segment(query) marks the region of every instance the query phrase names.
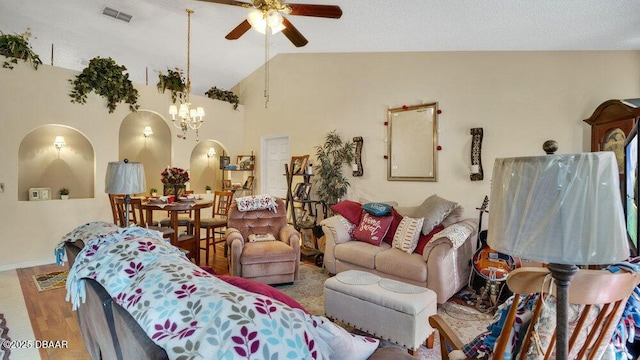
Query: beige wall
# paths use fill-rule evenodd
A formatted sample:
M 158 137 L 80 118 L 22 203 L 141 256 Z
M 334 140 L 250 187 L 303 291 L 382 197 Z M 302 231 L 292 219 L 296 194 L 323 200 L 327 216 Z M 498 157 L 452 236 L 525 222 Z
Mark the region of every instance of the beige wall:
M 466 209 L 466 215 L 477 218 L 477 208 L 489 191 L 494 158 L 528 155 L 543 155 L 541 144 L 549 138 L 559 142 L 559 153 L 589 151 L 589 126 L 581 121 L 590 116 L 596 107 L 605 100 L 640 96 L 640 51 L 619 52 L 455 52 L 408 53 L 308 54 L 277 55 L 270 63 L 270 101 L 266 109 L 264 105 L 264 71 L 260 68 L 236 87 L 245 105 L 245 149 L 260 149 L 260 137 L 277 134 L 291 135 L 291 154 L 315 154 L 314 146 L 320 144 L 328 131 L 336 129 L 346 140 L 358 135 L 364 138 L 363 154 L 364 176 L 354 179 L 346 169 L 351 186 L 347 198 L 356 199 L 363 197 L 375 200 L 395 199 L 402 205 L 416 205 L 433 193 L 460 202 Z M 438 182 L 387 182 L 386 163 L 386 130 L 384 124 L 387 108 L 423 103 L 438 102 L 443 112 L 439 117 L 439 142 L 442 148 L 438 155 Z M 470 130 L 474 127 L 484 127 L 482 157 L 485 173 L 484 181 L 470 182 Z M 258 164 L 264 158 L 257 153 Z
M 0 106 L 3 110 L 0 116 L 0 183 L 5 183 L 5 192 L 0 194 L 0 271 L 10 269 L 54 262 L 53 249 L 61 237 L 82 223 L 97 220 L 112 221 L 107 196 L 104 192 L 104 179 L 107 163 L 119 160 L 119 129 L 122 121 L 130 113 L 126 104 L 120 104 L 114 113 L 109 114 L 104 99 L 94 94 L 90 94 L 86 105 L 72 104 L 68 95 L 72 87 L 67 80 L 74 77 L 79 72 L 43 65 L 36 71 L 20 62 L 14 70 L 0 69 Z M 70 200 L 28 201 L 18 201 L 18 153 L 21 142 L 31 131 L 47 124 L 58 124 L 72 127 L 84 135 L 92 145 L 95 153 L 94 184 L 94 198 L 73 199 L 73 192 Z M 203 106 L 207 114 L 205 123 L 200 130 L 200 140 L 219 140 L 232 154 L 243 153 L 244 107 L 234 110 L 231 104 L 199 96 L 191 95 L 192 103 Z M 139 103 L 142 110 L 148 110 L 166 117 L 170 103 L 170 93 L 159 94 L 154 83 L 150 86 L 134 84 L 140 93 Z M 193 148 L 197 145 L 192 135 L 186 140 L 178 139 L 176 129 L 169 123 L 173 140 L 171 146 L 171 165 L 188 169 Z M 52 196 L 57 197 L 54 188 Z

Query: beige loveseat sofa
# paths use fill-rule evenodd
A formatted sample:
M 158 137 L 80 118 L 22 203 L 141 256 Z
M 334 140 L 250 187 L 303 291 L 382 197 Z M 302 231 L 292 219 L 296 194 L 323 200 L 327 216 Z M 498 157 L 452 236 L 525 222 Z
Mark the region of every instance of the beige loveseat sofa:
M 431 219 L 432 222 L 440 223 L 449 235 L 445 237 L 434 236 L 428 243 L 423 254 L 415 253 L 409 254 L 384 242 L 378 246 L 365 242 L 355 240 L 345 224 L 345 219 L 339 215 L 324 219 L 321 223 L 326 239 L 324 258 L 324 268 L 333 275 L 348 270 L 361 270 L 373 273 L 383 277 L 427 287 L 436 293 L 438 305 L 444 303 L 458 291 L 468 284 L 478 224 L 476 219 L 462 219 L 463 209 L 456 204 L 455 209 L 440 219 Z M 393 207 L 401 216 L 417 217 L 424 212 L 424 205 L 412 207 Z M 448 237 L 458 236 L 456 242 Z M 437 216 L 442 216 L 442 211 L 436 211 Z

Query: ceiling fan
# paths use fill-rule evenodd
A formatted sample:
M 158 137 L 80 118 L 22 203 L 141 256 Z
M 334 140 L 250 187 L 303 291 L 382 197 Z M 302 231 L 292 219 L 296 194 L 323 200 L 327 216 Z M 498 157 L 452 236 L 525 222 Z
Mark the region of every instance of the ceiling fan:
M 200 1 L 237 6 L 252 9 L 245 20 L 224 37 L 229 40 L 235 40 L 239 38 L 252 27 L 261 33 L 265 33 L 268 27 L 274 33 L 281 31 L 296 47 L 301 47 L 306 45 L 308 41 L 283 14 L 290 15 L 307 16 L 338 19 L 343 15 L 340 6 L 330 5 L 302 4 L 285 4 L 283 0 L 254 0 L 250 3 L 232 0 L 198 0 Z

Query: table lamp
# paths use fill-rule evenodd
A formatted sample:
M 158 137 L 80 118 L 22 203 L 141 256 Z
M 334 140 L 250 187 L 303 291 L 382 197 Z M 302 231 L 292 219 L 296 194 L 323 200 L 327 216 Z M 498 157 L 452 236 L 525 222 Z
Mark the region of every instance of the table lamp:
M 108 165 L 105 178 L 105 192 L 109 194 L 125 194 L 125 226 L 129 227 L 129 209 L 131 201 L 130 194 L 142 193 L 146 191 L 146 182 L 142 163 L 135 162 L 131 162 L 127 159 L 121 162 L 109 162 Z
M 588 153 L 495 159 L 491 189 L 490 217 L 488 228 L 488 245 L 493 249 L 515 257 L 547 263 L 557 289 L 557 304 L 556 319 L 557 339 L 556 358 L 566 360 L 568 355 L 567 331 L 568 323 L 568 289 L 571 279 L 578 269 L 577 265 L 604 265 L 627 259 L 629 254 L 619 182 L 619 173 L 614 152 Z

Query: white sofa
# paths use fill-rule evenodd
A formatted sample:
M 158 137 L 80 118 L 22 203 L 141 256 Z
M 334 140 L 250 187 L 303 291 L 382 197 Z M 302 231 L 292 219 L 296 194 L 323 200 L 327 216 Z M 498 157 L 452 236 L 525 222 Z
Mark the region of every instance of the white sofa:
M 463 210 L 457 203 L 454 210 L 445 214 L 437 210 L 435 217 L 443 216 L 440 218 L 427 220 L 437 224 L 441 223 L 448 234 L 454 236 L 434 236 L 425 248 L 424 254 L 404 252 L 384 242 L 378 246 L 362 241 L 355 240 L 345 225 L 345 220 L 340 214 L 324 219 L 321 223 L 326 239 L 324 258 L 324 268 L 333 275 L 348 270 L 360 270 L 370 272 L 386 278 L 389 278 L 428 288 L 436 292 L 438 305 L 444 303 L 458 291 L 468 284 L 471 268 L 471 261 L 474 249 L 478 223 L 476 219 L 462 219 Z M 400 215 L 414 217 L 424 214 L 424 205 L 432 196 L 419 206 L 411 207 L 393 207 Z

